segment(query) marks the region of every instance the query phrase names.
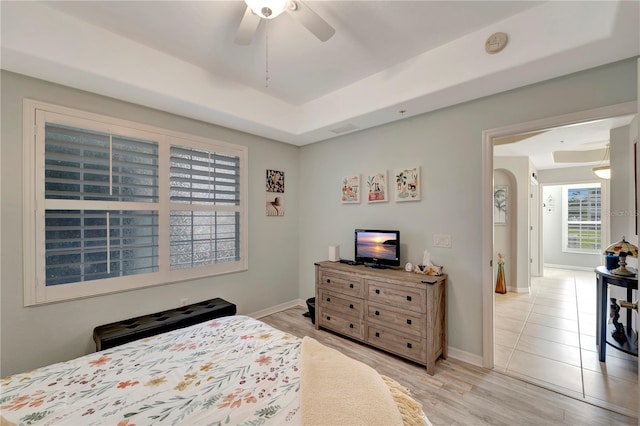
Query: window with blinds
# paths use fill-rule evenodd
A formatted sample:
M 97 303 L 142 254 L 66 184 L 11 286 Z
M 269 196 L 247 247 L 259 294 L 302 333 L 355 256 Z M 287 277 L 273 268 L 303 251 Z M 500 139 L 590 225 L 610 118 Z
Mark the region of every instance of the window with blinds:
M 46 286 L 154 272 L 158 271 L 158 144 L 154 141 L 147 141 L 50 123 L 45 123 L 45 213 L 44 218 L 45 224 Z M 131 203 L 153 204 L 143 206 L 141 210 L 132 210 L 141 206 L 129 206 L 130 210 L 112 209 L 96 210 L 101 202 L 109 202 L 109 207 Z M 49 209 L 50 200 L 56 200 L 56 209 Z M 61 209 L 66 203 L 70 209 Z
M 601 216 L 602 205 L 601 200 L 601 189 L 600 184 L 583 184 L 572 186 L 564 186 L 564 219 L 565 225 L 563 231 L 566 251 L 593 252 L 601 252 L 602 229 Z
M 171 269 L 179 269 L 239 260 L 239 212 L 229 211 L 217 211 L 213 206 L 236 206 L 240 204 L 239 158 L 203 150 L 172 146 L 170 153 L 171 162 L 170 173 L 170 201 L 172 205 L 170 224 Z
M 247 269 L 247 221 L 245 209 L 247 148 L 38 102 L 25 100 L 25 120 L 34 120 L 33 134 L 25 136 L 25 181 L 33 183 L 31 194 L 25 194 L 25 284 L 25 301 L 26 305 L 83 297 L 180 281 Z

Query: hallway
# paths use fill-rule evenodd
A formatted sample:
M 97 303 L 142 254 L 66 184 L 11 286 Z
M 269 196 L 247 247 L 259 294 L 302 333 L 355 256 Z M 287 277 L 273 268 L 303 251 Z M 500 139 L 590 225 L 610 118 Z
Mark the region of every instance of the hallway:
M 629 415 L 638 417 L 638 362 L 637 357 L 626 354 L 608 346 L 606 363 L 599 363 L 596 344 L 596 281 L 594 272 L 545 268 L 544 277 L 532 277 L 531 294 L 519 293 L 495 294 L 495 370 L 576 398 Z

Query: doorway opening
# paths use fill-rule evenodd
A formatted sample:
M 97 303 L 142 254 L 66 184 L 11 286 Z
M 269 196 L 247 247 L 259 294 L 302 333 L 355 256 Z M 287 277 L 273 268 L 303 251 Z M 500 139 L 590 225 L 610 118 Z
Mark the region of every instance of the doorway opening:
M 483 359 L 484 367 L 508 370 L 508 363 L 512 362 L 512 375 L 534 383 L 531 375 L 535 368 L 548 375 L 554 369 L 549 366 L 532 366 L 528 359 L 538 351 L 547 364 L 554 365 L 553 361 L 564 363 L 574 367 L 573 377 L 579 378 L 573 383 L 556 384 L 557 388 L 543 380 L 538 384 L 562 392 L 564 387 L 569 390 L 562 393 L 629 414 L 637 416 L 637 403 L 629 405 L 623 401 L 609 403 L 604 395 L 601 401 L 597 396 L 590 400 L 586 398 L 585 377 L 591 384 L 594 380 L 591 370 L 585 374 L 582 368 L 586 363 L 587 354 L 580 346 L 580 338 L 584 336 L 579 329 L 566 336 L 561 327 L 550 327 L 539 322 L 549 321 L 553 310 L 560 307 L 560 315 L 576 317 L 575 327 L 579 327 L 577 320 L 580 310 L 578 296 L 594 294 L 587 286 L 595 286 L 594 269 L 584 271 L 544 266 L 542 229 L 544 200 L 542 191 L 543 185 L 537 185 L 538 169 L 533 165 L 519 176 L 518 189 L 524 189 L 526 208 L 517 205 L 512 208 L 512 220 L 520 222 L 516 235 L 512 257 L 517 272 L 511 274 L 515 281 L 510 285 L 515 291 L 508 293 L 513 302 L 528 306 L 532 309 L 516 309 L 522 317 L 520 326 L 517 319 L 501 317 L 494 293 L 495 272 L 492 266 L 496 259 L 494 239 L 499 232 L 494 225 L 493 189 L 495 181 L 494 142 L 502 138 L 522 138 L 556 129 L 579 128 L 581 124 L 623 116 L 634 117 L 637 110 L 634 102 L 491 130 L 483 132 L 483 258 L 487 267 L 483 271 L 483 342 L 484 346 Z M 505 326 L 497 327 L 495 323 L 500 320 L 519 330 L 509 337 L 517 341 L 523 336 L 522 343 L 527 345 L 525 351 L 506 353 L 503 347 L 496 347 L 496 341 L 505 338 Z M 549 341 L 561 340 L 558 345 L 545 349 L 536 338 Z M 554 336 L 529 336 L 536 332 L 549 332 L 548 328 L 557 328 Z M 575 338 L 578 349 L 567 351 L 566 339 Z M 628 391 L 626 396 L 637 395 L 637 363 L 635 370 L 627 371 L 635 376 L 634 393 Z M 557 320 L 557 324 L 564 323 L 565 328 L 572 327 L 567 323 L 572 319 L 561 316 Z M 544 312 L 531 312 L 537 301 L 558 306 L 546 306 L 540 302 L 535 310 Z M 595 338 L 585 337 L 589 344 L 595 345 Z M 603 368 L 613 369 L 614 360 Z M 613 382 L 617 379 L 611 374 L 607 377 Z M 566 309 L 568 303 L 573 304 L 573 310 Z M 586 328 L 596 328 L 594 324 L 582 326 Z M 530 204 L 539 207 L 529 209 Z M 559 360 L 553 360 L 552 352 Z M 595 300 L 589 308 L 595 307 Z M 564 362 L 570 360 L 576 365 Z M 544 291 L 551 290 L 553 294 Z M 598 368 L 597 363 L 592 368 Z

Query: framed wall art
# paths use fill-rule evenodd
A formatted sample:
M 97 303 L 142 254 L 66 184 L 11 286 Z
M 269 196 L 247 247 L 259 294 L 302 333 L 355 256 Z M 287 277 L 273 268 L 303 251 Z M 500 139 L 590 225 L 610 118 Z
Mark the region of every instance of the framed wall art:
M 367 198 L 369 203 L 382 202 L 388 201 L 387 188 L 387 175 L 386 171 L 382 172 L 374 173 L 368 175 L 366 182 L 368 194 Z
M 266 171 L 266 216 L 284 216 L 284 194 L 285 190 L 284 181 L 284 171 L 268 169 Z
M 284 195 L 279 193 L 266 192 L 266 216 L 284 216 L 285 211 L 284 200 Z
M 494 225 L 506 225 L 508 217 L 508 186 L 504 185 L 496 185 L 494 188 Z
M 395 198 L 396 202 L 417 201 L 421 199 L 420 171 L 419 167 L 411 167 L 409 168 L 401 169 L 394 171 L 396 189 L 395 194 Z
M 268 169 L 266 171 L 266 192 L 284 193 L 284 171 L 280 171 Z
M 341 195 L 341 201 L 343 204 L 356 203 L 360 203 L 360 175 L 352 175 L 350 176 L 346 176 L 342 178 Z

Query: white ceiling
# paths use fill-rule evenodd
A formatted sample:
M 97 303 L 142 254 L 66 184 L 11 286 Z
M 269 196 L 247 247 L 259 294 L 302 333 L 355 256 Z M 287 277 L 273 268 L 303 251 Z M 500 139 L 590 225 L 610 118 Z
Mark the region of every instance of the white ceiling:
M 261 25 L 252 45 L 239 46 L 232 42 L 246 5 L 240 1 L 115 1 L 27 2 L 1 1 L 1 68 L 297 145 L 302 145 L 335 137 L 337 128 L 362 129 L 640 54 L 640 1 L 563 1 L 541 2 L 511 1 L 312 1 L 304 2 L 336 29 L 335 36 L 323 44 L 286 13 Z M 506 32 L 510 40 L 505 50 L 493 56 L 483 51 L 486 38 L 496 31 Z M 267 62 L 270 76 L 269 85 L 264 87 Z M 268 63 L 265 45 L 268 33 Z
M 506 2 L 498 7 L 486 7 L 486 2 L 372 2 L 305 2 L 316 12 L 339 30 L 330 42 L 322 43 L 286 13 L 273 20 L 263 22 L 252 44 L 248 46 L 235 45 L 233 40 L 246 6 L 243 1 L 157 2 L 92 2 L 49 2 L 49 6 L 183 60 L 219 76 L 232 80 L 294 105 L 300 105 L 358 81 L 433 48 L 536 5 L 532 2 Z M 269 66 L 271 77 L 269 87 L 265 89 L 266 37 L 267 33 L 269 37 Z
M 538 170 L 583 166 L 594 166 L 608 161 L 604 161 L 607 147 L 610 140 L 610 130 L 627 125 L 633 120 L 634 115 L 623 116 L 564 126 L 546 130 L 541 132 L 534 132 L 533 136 L 522 135 L 522 139 L 516 142 L 494 146 L 494 156 L 528 156 L 530 160 Z

